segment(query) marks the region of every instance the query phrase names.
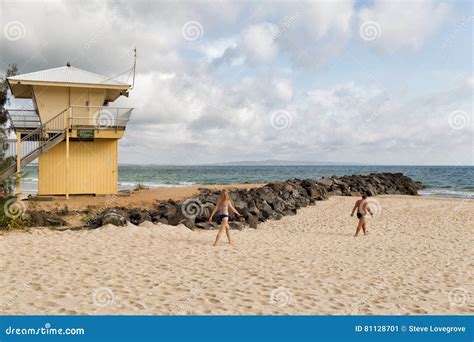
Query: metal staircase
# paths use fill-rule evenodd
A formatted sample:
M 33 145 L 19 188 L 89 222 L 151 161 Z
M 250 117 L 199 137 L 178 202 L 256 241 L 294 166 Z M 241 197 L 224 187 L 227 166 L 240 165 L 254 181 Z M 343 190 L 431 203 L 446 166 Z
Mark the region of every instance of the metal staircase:
M 18 172 L 18 157 L 20 157 L 20 166 L 22 168 L 36 159 L 43 153 L 49 150 L 65 139 L 68 126 L 68 122 L 69 108 L 56 115 L 45 123 L 21 137 L 20 146 L 20 156 L 18 156 L 18 149 L 10 149 L 11 153 L 9 157 L 10 163 L 2 170 L 0 170 L 0 182 L 12 176 Z

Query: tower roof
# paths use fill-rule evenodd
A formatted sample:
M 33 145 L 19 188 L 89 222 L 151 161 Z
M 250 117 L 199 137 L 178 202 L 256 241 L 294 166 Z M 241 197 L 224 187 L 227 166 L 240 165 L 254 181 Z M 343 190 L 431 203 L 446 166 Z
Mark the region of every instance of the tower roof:
M 113 101 L 121 95 L 132 86 L 118 81 L 112 78 L 100 75 L 70 66 L 66 66 L 8 77 L 7 80 L 12 93 L 17 98 L 32 98 L 34 94 L 32 90 L 33 86 L 49 86 L 91 88 L 100 88 L 106 90 L 106 100 Z
M 69 66 L 61 67 L 50 69 L 13 76 L 8 78 L 9 81 L 36 82 L 60 83 L 71 84 L 81 84 L 107 86 L 118 86 L 129 87 L 129 85 L 104 76 L 89 72 L 84 70 Z

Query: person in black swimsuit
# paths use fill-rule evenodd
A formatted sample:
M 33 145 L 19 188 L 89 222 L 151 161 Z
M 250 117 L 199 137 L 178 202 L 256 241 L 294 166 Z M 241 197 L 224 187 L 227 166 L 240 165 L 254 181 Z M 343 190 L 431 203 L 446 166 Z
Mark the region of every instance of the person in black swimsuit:
M 368 212 L 373 218 L 373 213 L 371 210 L 367 199 L 368 197 L 365 193 L 363 196 L 362 194 L 362 199 L 356 201 L 351 214 L 351 217 L 353 217 L 356 210 L 357 210 L 357 217 L 359 220 L 357 228 L 354 237 L 357 237 L 361 229 L 363 230 L 365 236 L 367 234 L 366 227 L 366 223 L 365 216 L 366 216 Z
M 209 222 L 211 222 L 214 216 L 218 211 L 217 221 L 220 225 L 220 228 L 215 240 L 214 246 L 216 246 L 223 232 L 225 231 L 229 242 L 232 246 L 232 242 L 230 234 L 230 227 L 228 222 L 230 217 L 229 208 L 233 212 L 238 216 L 241 216 L 235 208 L 230 198 L 227 190 L 222 190 L 220 197 L 214 209 L 209 218 Z

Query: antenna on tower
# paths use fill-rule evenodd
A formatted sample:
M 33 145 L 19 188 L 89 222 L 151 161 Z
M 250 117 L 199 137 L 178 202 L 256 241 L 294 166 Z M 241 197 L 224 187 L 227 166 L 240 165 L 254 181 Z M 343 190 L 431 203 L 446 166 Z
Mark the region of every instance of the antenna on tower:
M 133 70 L 133 74 L 132 85 L 130 89 L 133 89 L 134 87 L 135 81 L 136 65 L 136 59 L 137 55 L 136 50 L 137 50 L 135 46 L 134 51 L 134 59 Z

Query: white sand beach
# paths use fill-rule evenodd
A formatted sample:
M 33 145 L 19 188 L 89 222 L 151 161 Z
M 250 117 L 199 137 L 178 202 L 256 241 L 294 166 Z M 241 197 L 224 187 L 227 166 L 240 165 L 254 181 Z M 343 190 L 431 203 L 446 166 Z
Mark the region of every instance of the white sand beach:
M 71 231 L 56 231 L 40 228 L 25 232 L 14 231 L 0 235 L 0 314 L 91 314 L 104 315 L 141 314 L 150 315 L 197 314 L 343 315 L 348 314 L 474 314 L 474 262 L 472 256 L 474 237 L 474 201 L 404 196 L 378 196 L 379 211 L 376 217 L 368 220 L 368 235 L 353 238 L 357 219 L 349 217 L 355 197 L 335 197 L 299 211 L 298 215 L 260 224 L 258 228 L 233 231 L 235 247 L 229 246 L 224 237 L 218 247 L 211 246 L 217 231 L 191 231 L 183 226 L 175 227 L 146 223 L 139 227 L 130 225 L 123 228 L 108 226 L 93 230 Z

